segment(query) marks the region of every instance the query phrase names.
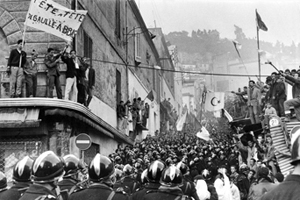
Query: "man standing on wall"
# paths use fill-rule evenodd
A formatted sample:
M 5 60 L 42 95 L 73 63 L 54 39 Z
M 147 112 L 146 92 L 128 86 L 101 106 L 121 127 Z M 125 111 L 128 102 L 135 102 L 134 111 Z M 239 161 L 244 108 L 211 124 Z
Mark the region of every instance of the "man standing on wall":
M 45 57 L 44 62 L 48 70 L 47 77 L 48 75 L 48 84 L 49 90 L 47 96 L 47 97 L 52 98 L 53 98 L 53 94 L 54 86 L 55 86 L 57 94 L 57 98 L 60 99 L 62 99 L 62 91 L 60 82 L 59 77 L 60 76 L 59 65 L 61 54 L 60 52 L 58 55 L 54 55 L 55 52 L 53 48 L 48 48 L 48 53 Z
M 12 50 L 9 57 L 8 61 L 7 72 L 10 76 L 10 97 L 12 98 L 21 97 L 23 78 L 24 80 L 24 75 L 23 68 L 26 62 L 26 52 L 22 51 L 23 47 L 24 44 L 25 46 L 25 42 L 22 41 L 24 40 L 18 40 L 17 44 L 17 48 Z
M 24 67 L 25 80 L 26 84 L 26 97 L 36 97 L 37 81 L 37 74 L 38 70 L 36 61 L 34 60 L 37 58 L 38 54 L 34 49 L 31 54 L 31 58 L 28 59 Z
M 67 67 L 66 76 L 66 81 L 65 94 L 64 99 L 66 100 L 70 100 L 76 102 L 77 102 L 77 97 L 78 93 L 77 86 L 77 78 L 76 80 L 77 73 L 76 69 L 79 69 L 78 63 L 76 61 L 76 52 L 75 50 L 71 50 L 70 53 L 70 55 L 65 53 L 62 57 L 61 56 L 63 62 L 66 63 Z M 66 48 L 68 47 L 67 45 Z
M 248 106 L 250 115 L 251 123 L 253 124 L 260 123 L 259 115 L 260 113 L 261 95 L 260 91 L 253 80 L 251 80 L 249 81 L 248 96 Z

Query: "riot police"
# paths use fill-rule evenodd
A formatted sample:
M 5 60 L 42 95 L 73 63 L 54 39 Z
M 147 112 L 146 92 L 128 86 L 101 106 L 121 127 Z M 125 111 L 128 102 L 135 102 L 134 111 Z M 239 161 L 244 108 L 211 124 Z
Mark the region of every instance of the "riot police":
M 28 156 L 26 156 L 18 162 L 15 166 L 13 170 L 13 176 L 14 184 L 11 188 L 7 190 L 1 195 L 1 199 L 17 200 L 21 199 L 20 198 L 29 187 L 31 183 L 31 173 L 33 162 L 33 160 Z
M 2 172 L 0 172 L 0 199 L 4 199 L 2 197 L 3 193 L 7 190 L 7 180 L 5 174 Z
M 148 191 L 157 191 L 160 186 L 160 183 L 159 183 L 162 173 L 166 166 L 165 165 L 162 161 L 156 160 L 151 163 L 147 170 L 147 179 L 149 183 L 145 184 L 144 189 L 141 190 L 136 192 L 132 195 L 132 200 L 138 200 L 142 199 L 147 192 Z
M 146 195 L 144 196 L 144 200 L 162 199 L 167 200 L 176 200 L 174 199 L 186 200 L 184 199 L 190 200 L 191 198 L 183 194 L 182 190 L 179 188 L 182 184 L 183 183 L 183 179 L 182 175 L 180 171 L 176 166 L 172 165 L 171 165 L 165 169 L 162 173 L 160 182 L 161 186 L 157 191 L 147 191 Z
M 126 164 L 123 169 L 123 176 L 119 182 L 115 186 L 116 191 L 124 191 L 128 194 L 132 194 L 134 192 L 140 187 L 140 183 L 134 178 L 134 168 L 128 164 Z
M 181 172 L 183 176 L 183 185 L 180 187 L 184 194 L 194 198 L 195 200 L 199 200 L 195 186 L 193 182 L 188 178 L 189 172 L 189 167 L 183 162 L 179 162 L 176 166 Z
M 64 169 L 65 173 L 63 177 L 63 180 L 58 183 L 58 187 L 59 186 L 61 191 L 67 191 L 69 194 L 78 189 L 80 189 L 79 184 L 79 179 L 78 174 L 79 176 L 80 171 L 84 169 L 84 167 L 82 163 L 75 155 L 71 154 L 70 154 L 63 157 L 64 163 Z
M 113 187 L 116 181 L 115 169 L 113 163 L 109 158 L 98 153 L 93 159 L 88 167 L 88 171 L 90 184 L 89 188 L 83 189 L 71 194 L 69 200 L 120 200 L 127 199 L 127 195 L 122 192 L 114 192 Z
M 64 164 L 62 160 L 55 154 L 51 151 L 46 151 L 36 158 L 33 164 L 32 169 L 32 173 L 33 183 L 23 195 L 19 200 L 56 200 L 67 199 L 67 197 L 62 195 L 57 185 L 59 179 L 63 176 L 64 172 Z

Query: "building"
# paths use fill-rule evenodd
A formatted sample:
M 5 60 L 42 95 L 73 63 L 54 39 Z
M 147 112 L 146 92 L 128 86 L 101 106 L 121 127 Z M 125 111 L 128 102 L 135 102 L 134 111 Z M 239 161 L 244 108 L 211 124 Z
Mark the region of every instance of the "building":
M 38 65 L 38 77 L 37 98 L 9 98 L 9 79 L 5 72 L 10 49 L 15 48 L 16 42 L 21 38 L 27 11 L 30 4 L 30 0 L 8 0 L 0 3 L 0 41 L 2 46 L 0 55 L 4 55 L 0 59 L 0 82 L 1 86 L 0 93 L 0 170 L 5 172 L 11 181 L 11 170 L 17 159 L 21 158 L 26 155 L 36 156 L 46 150 L 52 150 L 61 156 L 70 153 L 81 156 L 81 152 L 75 145 L 75 137 L 81 133 L 86 133 L 92 138 L 92 146 L 84 152 L 84 159 L 88 163 L 97 152 L 107 155 L 111 153 L 120 145 L 133 144 L 136 134 L 140 139 L 149 133 L 154 134 L 155 130 L 160 130 L 160 78 L 159 73 L 155 70 L 155 66 L 160 66 L 159 56 L 152 40 L 154 36 L 148 31 L 136 4 L 133 0 L 92 1 L 88 0 L 72 0 L 54 0 L 63 6 L 73 9 L 83 9 L 89 11 L 78 32 L 71 48 L 77 49 L 77 55 L 91 58 L 91 63 L 96 73 L 95 91 L 89 109 L 79 103 L 65 100 L 46 98 L 47 90 L 47 69 L 43 62 L 48 47 L 52 47 L 58 51 L 65 47 L 65 41 L 53 35 L 28 27 L 26 29 L 26 39 L 25 51 L 31 52 L 34 48 L 39 54 L 37 61 Z M 130 101 L 132 105 L 134 98 L 140 98 L 149 104 L 148 114 L 145 118 L 147 123 L 138 123 L 137 116 L 133 116 L 127 108 L 127 115 L 131 120 L 126 119 L 120 120 L 117 116 L 117 107 L 121 100 L 125 102 Z M 61 74 L 60 79 L 64 92 L 66 66 L 61 62 L 60 67 Z M 152 91 L 154 99 L 145 98 Z M 143 129 L 149 132 L 142 134 Z M 141 110 L 139 116 L 143 115 Z

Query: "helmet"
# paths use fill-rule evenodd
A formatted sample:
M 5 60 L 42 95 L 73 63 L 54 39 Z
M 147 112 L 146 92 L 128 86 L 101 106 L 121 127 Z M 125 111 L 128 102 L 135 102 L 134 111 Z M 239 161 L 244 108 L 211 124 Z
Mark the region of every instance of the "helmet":
M 115 172 L 117 181 L 121 179 L 122 175 L 122 171 L 120 169 L 116 168 L 115 167 Z
M 4 173 L 0 171 L 0 189 L 3 189 L 7 187 L 7 181 L 6 177 Z
M 33 162 L 33 161 L 29 156 L 25 156 L 24 158 L 19 161 L 18 162 L 15 166 L 13 170 L 13 178 L 15 181 L 22 182 L 27 182 L 31 181 L 31 173 Z
M 161 185 L 166 186 L 172 187 L 173 186 L 181 186 L 183 181 L 182 175 L 180 171 L 176 166 L 172 165 L 168 167 L 162 172 L 162 174 L 160 182 Z
M 173 162 L 172 158 L 168 157 L 170 158 L 167 158 L 165 162 L 167 166 L 169 166 L 174 163 Z
M 300 130 L 300 126 L 295 126 L 291 131 L 291 160 L 292 158 L 291 164 L 295 165 L 297 160 L 298 162 L 300 159 Z
M 202 171 L 202 175 L 205 180 L 210 180 L 211 178 L 211 176 L 209 170 L 205 169 Z
M 109 158 L 98 153 L 96 155 L 91 162 L 88 169 L 89 179 L 93 181 L 100 181 L 105 178 L 110 177 L 113 173 L 114 175 L 115 169 L 113 163 Z
M 58 157 L 54 152 L 50 151 L 46 151 L 39 156 L 37 158 L 34 162 L 33 164 L 32 171 L 34 182 L 46 183 L 47 182 L 52 182 L 60 178 L 64 173 L 64 165 L 63 160 Z
M 147 175 L 148 171 L 146 168 L 142 173 L 141 176 L 141 183 L 144 184 L 149 182 L 148 179 Z
M 69 154 L 63 157 L 63 158 L 65 166 L 64 167 L 65 174 L 64 177 L 68 177 L 73 175 L 77 173 L 80 170 L 84 169 L 84 167 L 82 163 L 76 156 L 72 154 Z
M 161 177 L 162 173 L 166 166 L 165 165 L 162 161 L 156 160 L 157 161 L 153 161 L 148 168 L 148 170 L 147 175 L 150 182 L 152 181 L 153 182 L 159 182 L 159 181 Z
M 133 167 L 128 164 L 126 164 L 123 169 L 123 173 L 126 175 L 131 175 L 134 171 Z
M 184 163 L 183 162 L 179 162 L 176 166 L 181 172 L 183 175 L 187 173 L 189 170 L 188 166 Z

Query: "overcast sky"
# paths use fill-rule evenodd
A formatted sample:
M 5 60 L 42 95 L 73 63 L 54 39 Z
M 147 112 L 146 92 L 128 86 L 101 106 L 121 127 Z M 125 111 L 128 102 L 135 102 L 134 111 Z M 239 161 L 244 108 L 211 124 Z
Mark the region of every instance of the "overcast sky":
M 185 30 L 191 33 L 192 30 L 215 29 L 219 31 L 222 38 L 234 39 L 234 24 L 242 28 L 247 37 L 256 38 L 255 8 L 256 9 L 265 23 L 269 30 L 266 32 L 260 30 L 260 40 L 268 41 L 274 43 L 278 40 L 288 45 L 293 41 L 296 43 L 300 43 L 300 0 L 136 0 L 147 27 L 151 28 L 155 27 L 154 22 L 155 20 L 157 27 L 161 27 L 164 33 L 167 34 L 173 31 L 180 31 Z

